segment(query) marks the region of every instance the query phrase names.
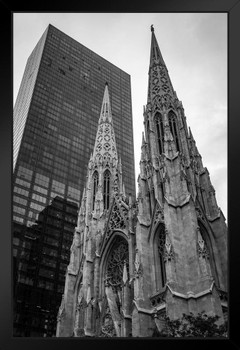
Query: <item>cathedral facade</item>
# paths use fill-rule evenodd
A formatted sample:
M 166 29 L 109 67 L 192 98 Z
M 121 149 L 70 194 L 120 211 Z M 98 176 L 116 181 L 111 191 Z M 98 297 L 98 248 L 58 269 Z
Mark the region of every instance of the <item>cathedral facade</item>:
M 155 36 L 154 29 L 150 28 L 152 32 L 147 104 L 144 110 L 144 131 L 142 139 L 140 169 L 137 201 L 133 200 L 131 194 L 126 195 L 122 175 L 121 159 L 118 157 L 108 87 L 106 82 L 94 149 L 89 161 L 87 180 L 82 199 L 72 245 L 70 262 L 66 272 L 65 288 L 57 319 L 57 337 L 83 336 L 98 337 L 152 337 L 156 329 L 161 330 L 163 326 L 163 316 L 167 314 L 172 319 L 180 318 L 183 313 L 197 313 L 203 311 L 210 315 L 218 315 L 222 323 L 227 314 L 227 229 L 224 217 L 216 202 L 215 191 L 211 183 L 208 171 L 204 166 L 191 131 L 187 125 L 183 107 L 173 88 Z

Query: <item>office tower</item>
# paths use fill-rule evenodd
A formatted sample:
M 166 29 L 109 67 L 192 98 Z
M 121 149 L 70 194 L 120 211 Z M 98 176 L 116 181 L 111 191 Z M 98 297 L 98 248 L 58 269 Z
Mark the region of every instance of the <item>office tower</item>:
M 112 98 L 112 113 L 115 120 L 115 133 L 119 156 L 121 157 L 123 178 L 127 178 L 125 190 L 135 196 L 135 184 L 130 76 L 126 73 L 68 36 L 53 26 L 49 25 L 28 59 L 14 110 L 14 147 L 13 204 L 13 242 L 14 276 L 14 336 L 51 336 L 55 334 L 57 313 L 63 292 L 66 267 L 69 262 L 69 251 L 72 241 L 74 227 L 77 223 L 77 213 L 86 177 L 89 158 L 94 145 L 102 99 L 102 92 L 107 81 L 109 85 L 109 93 Z
M 64 337 L 151 337 L 161 334 L 165 326 L 165 315 L 172 320 L 180 319 L 184 314 L 204 312 L 209 315 L 217 315 L 221 324 L 227 317 L 227 229 L 224 217 L 216 202 L 215 191 L 211 183 L 209 174 L 203 163 L 192 134 L 187 125 L 183 107 L 173 88 L 152 27 L 147 105 L 144 109 L 144 121 L 145 131 L 142 138 L 138 197 L 136 202 L 125 194 L 117 145 L 114 138 L 115 120 L 111 113 L 111 100 L 108 95 L 108 86 L 105 89 L 93 153 L 89 161 L 87 180 L 72 244 L 70 262 L 67 269 L 64 292 L 58 315 L 57 336 Z

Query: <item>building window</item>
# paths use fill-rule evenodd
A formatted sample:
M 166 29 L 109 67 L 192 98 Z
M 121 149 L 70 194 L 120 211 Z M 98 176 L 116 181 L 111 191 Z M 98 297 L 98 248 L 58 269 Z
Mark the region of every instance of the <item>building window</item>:
M 23 274 L 19 273 L 18 276 L 18 282 L 21 283 L 25 284 L 30 285 L 32 286 L 34 281 L 33 280 L 33 279 Z
M 35 183 L 40 185 L 44 187 L 48 187 L 49 182 L 49 178 L 41 174 L 37 173 L 36 172 Z
M 108 259 L 106 269 L 106 276 L 108 280 L 116 291 L 120 289 L 122 285 L 122 284 L 124 265 L 126 262 L 127 274 L 129 278 L 129 259 L 128 244 L 126 240 L 120 236 L 116 236 L 109 256 Z
M 109 209 L 110 197 L 110 174 L 109 170 L 106 170 L 104 173 L 104 177 L 103 182 L 104 180 L 103 187 L 103 197 L 104 205 L 104 209 Z
M 99 178 L 98 176 L 98 172 L 96 170 L 93 175 L 93 205 L 92 207 L 94 211 L 95 201 L 97 191 Z
M 13 206 L 13 212 L 16 213 L 23 215 L 25 215 L 26 210 L 23 208 L 17 206 Z
M 18 178 L 16 178 L 16 183 L 20 185 L 24 186 L 28 188 L 30 188 L 30 183 L 26 181 L 22 180 Z
M 46 203 L 46 198 L 34 193 L 32 195 L 32 199 L 41 203 Z
M 42 259 L 41 264 L 42 264 L 48 267 L 55 268 L 56 266 L 56 261 L 51 259 L 45 258 L 47 257 L 42 257 Z
M 39 270 L 39 276 L 41 276 L 49 278 L 54 278 L 55 274 L 55 271 L 50 270 L 41 268 Z
M 39 186 L 34 185 L 34 188 L 33 189 L 38 192 L 43 194 L 47 195 L 47 190 Z
M 18 203 L 24 206 L 28 205 L 27 204 L 27 200 L 24 199 L 20 197 L 14 196 L 13 197 L 13 201 L 16 203 Z
M 80 191 L 77 189 L 73 187 L 69 186 L 68 187 L 67 196 L 68 198 L 77 200 L 77 203 L 80 199 Z
M 44 246 L 42 250 L 42 254 L 47 255 L 51 257 L 57 257 L 58 253 L 57 250 L 53 249 L 54 248 L 49 248 L 45 246 Z
M 16 237 L 14 237 L 13 240 L 13 244 L 17 246 L 19 246 L 20 242 L 20 239 Z
M 39 288 L 43 288 L 49 290 L 53 290 L 54 286 L 55 285 L 51 282 L 44 280 L 39 280 L 38 282 L 38 286 Z
M 180 147 L 178 133 L 177 123 L 176 119 L 176 115 L 171 111 L 170 111 L 168 116 L 169 122 L 170 130 L 172 134 L 173 138 L 174 139 L 177 151 L 180 151 Z
M 165 243 L 166 239 L 165 230 L 165 226 L 162 224 L 160 224 L 157 229 L 155 237 L 154 250 L 154 258 L 155 272 L 156 290 L 160 291 L 165 287 L 166 281 L 166 272 L 164 255 L 165 253 Z
M 161 226 L 161 229 L 159 230 L 158 239 L 158 249 L 160 261 L 161 277 L 161 281 L 162 287 L 164 287 L 166 283 L 166 274 L 164 257 L 165 247 L 165 231 L 164 226 Z
M 65 184 L 62 183 L 55 180 L 53 180 L 52 183 L 52 191 L 54 191 L 60 194 L 64 195 L 65 189 Z
M 29 180 L 29 182 L 32 178 L 33 171 L 26 168 L 22 166 L 19 166 L 17 175 L 19 176 L 17 177 L 24 178 L 25 180 Z
M 164 152 L 164 133 L 163 122 L 162 115 L 160 113 L 156 113 L 155 117 L 155 121 L 157 134 L 157 140 L 159 151 L 160 154 Z

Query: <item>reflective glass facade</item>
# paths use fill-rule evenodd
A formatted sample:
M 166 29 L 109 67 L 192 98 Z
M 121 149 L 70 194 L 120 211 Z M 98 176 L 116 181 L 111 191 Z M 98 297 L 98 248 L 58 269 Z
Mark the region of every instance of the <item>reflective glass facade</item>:
M 14 154 L 13 197 L 13 243 L 14 275 L 14 336 L 54 336 L 55 332 L 57 311 L 61 301 L 73 232 L 77 222 L 77 212 L 86 178 L 87 166 L 94 144 L 105 84 L 108 81 L 118 153 L 121 156 L 126 193 L 131 192 L 135 197 L 135 181 L 130 76 L 112 64 L 74 40 L 54 27 L 50 24 L 33 51 L 28 60 L 14 110 Z

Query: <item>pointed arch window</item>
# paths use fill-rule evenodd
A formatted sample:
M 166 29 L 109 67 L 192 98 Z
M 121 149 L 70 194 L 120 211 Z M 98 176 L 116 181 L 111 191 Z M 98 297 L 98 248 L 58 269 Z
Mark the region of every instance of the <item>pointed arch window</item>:
M 128 244 L 126 240 L 126 239 L 119 235 L 117 235 L 115 239 L 111 248 L 110 253 L 107 259 L 106 272 L 106 276 L 111 285 L 115 290 L 119 290 L 121 288 L 123 277 L 124 264 L 126 263 L 127 273 L 129 278 L 129 259 Z
M 169 122 L 170 130 L 172 134 L 173 138 L 174 139 L 177 151 L 181 152 L 180 151 L 179 135 L 178 130 L 176 116 L 172 111 L 170 111 L 168 117 Z
M 159 224 L 155 235 L 154 246 L 154 260 L 155 272 L 156 290 L 159 291 L 163 290 L 166 284 L 166 277 L 165 256 L 165 246 L 166 240 L 165 227 L 163 224 Z
M 93 203 L 92 207 L 93 211 L 95 207 L 95 203 L 96 195 L 98 186 L 99 178 L 98 173 L 96 170 L 93 175 Z
M 164 257 L 165 249 L 165 244 L 166 240 L 165 229 L 163 225 L 160 225 L 159 231 L 158 234 L 158 250 L 160 262 L 160 267 L 161 285 L 162 289 L 165 285 L 166 283 L 166 276 L 165 261 Z
M 163 122 L 162 115 L 160 113 L 156 113 L 155 117 L 155 121 L 157 134 L 157 140 L 159 152 L 160 154 L 163 153 L 164 149 L 164 133 Z
M 103 197 L 104 205 L 104 209 L 109 209 L 110 199 L 110 174 L 109 170 L 107 170 L 104 172 L 103 185 Z

